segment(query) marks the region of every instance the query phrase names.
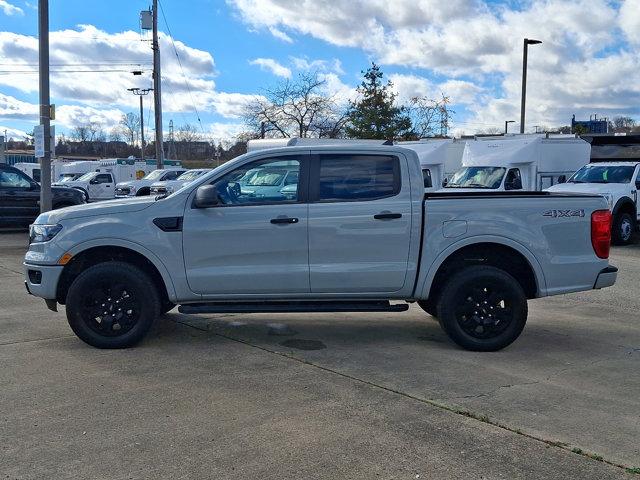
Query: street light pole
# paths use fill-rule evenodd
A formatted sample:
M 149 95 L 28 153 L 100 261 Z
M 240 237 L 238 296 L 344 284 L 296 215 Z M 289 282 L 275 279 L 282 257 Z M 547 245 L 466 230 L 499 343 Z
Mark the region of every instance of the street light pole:
M 161 74 L 160 51 L 158 37 L 158 0 L 153 0 L 152 15 L 153 29 L 152 27 L 153 37 L 152 43 L 153 53 L 153 64 L 154 102 L 155 124 L 155 144 L 157 168 L 162 170 L 164 166 L 163 137 L 162 128 L 163 128 L 162 119 L 161 88 Z
M 504 133 L 507 134 L 508 132 L 508 124 L 511 123 L 515 123 L 515 121 L 513 120 L 506 120 L 505 123 L 505 128 Z
M 143 162 L 145 158 L 144 151 L 144 146 L 145 142 L 144 135 L 144 119 L 143 100 L 143 96 L 147 96 L 149 92 L 154 90 L 151 88 L 146 89 L 134 88 L 129 88 L 128 91 L 130 91 L 134 94 L 139 96 L 140 102 L 140 117 L 141 139 L 141 146 L 140 144 L 141 152 L 141 159 Z
M 523 44 L 523 62 L 522 85 L 521 108 L 520 129 L 520 133 L 523 134 L 525 127 L 525 114 L 526 92 L 527 69 L 528 53 L 528 46 L 542 43 L 542 41 L 530 39 L 525 38 Z
M 39 59 L 39 109 L 40 123 L 43 127 L 44 133 L 44 156 L 40 159 L 41 175 L 40 202 L 40 208 L 41 214 L 52 209 L 51 176 L 51 139 L 50 116 L 51 112 L 50 103 L 49 66 L 49 23 L 48 0 L 39 0 L 38 5 Z

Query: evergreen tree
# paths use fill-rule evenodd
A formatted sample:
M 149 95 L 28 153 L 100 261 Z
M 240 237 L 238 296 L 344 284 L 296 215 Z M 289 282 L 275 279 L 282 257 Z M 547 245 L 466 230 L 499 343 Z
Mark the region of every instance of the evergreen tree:
M 412 123 L 404 106 L 396 106 L 396 95 L 392 90 L 392 82 L 383 83 L 383 73 L 378 65 L 374 64 L 363 74 L 365 78 L 357 90 L 361 97 L 358 101 L 351 101 L 348 114 L 349 124 L 346 130 L 348 136 L 353 138 L 390 140 L 413 138 Z

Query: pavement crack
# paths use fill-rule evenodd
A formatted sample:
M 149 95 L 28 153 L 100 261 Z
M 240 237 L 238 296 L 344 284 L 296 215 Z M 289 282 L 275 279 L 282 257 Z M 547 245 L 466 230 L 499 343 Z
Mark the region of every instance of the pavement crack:
M 3 346 L 7 346 L 21 344 L 40 342 L 59 339 L 70 338 L 75 338 L 75 335 L 62 335 L 64 336 L 49 337 L 34 339 L 9 342 L 0 343 L 0 347 Z
M 18 275 L 21 276 L 25 273 L 23 272 L 17 271 L 5 266 L 0 264 L 0 269 L 6 270 L 7 271 Z
M 491 396 L 503 389 L 523 386 L 534 385 L 541 383 L 538 381 L 534 381 L 532 382 L 517 383 L 513 384 L 501 385 L 489 391 L 477 394 L 472 394 L 460 396 L 450 397 L 444 398 L 444 400 L 464 399 L 473 398 L 478 398 Z
M 230 340 L 261 351 L 295 361 L 307 366 L 365 385 L 391 393 L 461 416 L 475 420 L 544 444 L 550 447 L 558 448 L 570 453 L 575 454 L 615 467 L 624 471 L 631 467 L 606 459 L 599 455 L 591 454 L 576 448 L 572 448 L 569 444 L 543 438 L 534 434 L 526 433 L 518 429 L 491 419 L 485 415 L 479 414 L 438 401 L 421 397 L 370 381 L 327 367 L 314 363 L 308 360 L 252 343 L 248 341 L 218 332 L 212 332 L 213 335 Z M 498 387 L 497 390 L 525 384 L 516 384 Z M 540 382 L 530 382 L 531 384 Z

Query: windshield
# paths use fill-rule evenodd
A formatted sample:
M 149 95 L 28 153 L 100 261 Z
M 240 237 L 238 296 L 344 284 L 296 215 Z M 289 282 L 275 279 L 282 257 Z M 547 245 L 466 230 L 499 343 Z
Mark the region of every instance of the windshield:
M 256 172 L 253 176 L 246 181 L 245 185 L 250 186 L 276 186 L 280 184 L 286 173 L 285 170 L 263 169 Z
M 163 173 L 167 170 L 154 170 L 148 174 L 142 179 L 147 180 L 157 180 L 162 177 Z
M 585 165 L 576 172 L 568 181 L 568 183 L 629 183 L 631 180 L 635 169 L 635 165 L 610 166 L 602 165 Z
M 192 170 L 193 171 L 188 171 L 178 177 L 177 180 L 182 181 L 188 181 L 193 180 L 197 178 L 204 173 L 206 172 L 204 171 Z
M 87 173 L 86 173 L 77 179 L 79 181 L 88 181 L 92 179 L 96 174 L 97 176 L 97 172 L 89 172 Z
M 68 173 L 66 174 L 62 174 L 60 178 L 59 177 L 59 182 L 69 182 L 75 180 L 78 176 L 78 174 L 72 173 Z
M 502 167 L 464 167 L 455 173 L 445 188 L 478 188 L 495 189 L 499 188 L 502 182 L 506 169 Z

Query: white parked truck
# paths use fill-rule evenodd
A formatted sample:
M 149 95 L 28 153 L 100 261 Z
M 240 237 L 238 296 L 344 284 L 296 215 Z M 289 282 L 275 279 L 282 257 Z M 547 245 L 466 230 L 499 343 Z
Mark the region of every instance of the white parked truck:
M 115 198 L 115 191 L 116 183 L 138 179 L 143 177 L 153 169 L 152 165 L 145 162 L 139 162 L 134 159 L 109 159 L 97 161 L 90 166 L 93 168 L 83 175 L 72 180 L 61 180 L 53 185 L 67 186 L 83 191 L 90 202 L 111 199 Z
M 430 139 L 426 140 L 403 142 L 396 142 L 397 145 L 414 150 L 419 159 L 423 174 L 425 192 L 432 192 L 440 189 L 447 179 L 451 177 L 462 165 L 462 156 L 465 144 L 465 140 L 453 139 Z
M 217 313 L 402 312 L 414 301 L 435 318 L 454 342 L 470 350 L 491 351 L 508 346 L 521 334 L 527 320 L 527 299 L 612 286 L 618 271 L 608 263 L 611 215 L 603 196 L 536 192 L 424 193 L 424 178 L 416 151 L 396 145 L 327 144 L 259 150 L 241 156 L 201 176 L 172 194 L 123 199 L 48 212 L 40 215 L 30 229 L 30 245 L 24 263 L 27 291 L 44 299 L 51 310 L 64 303 L 70 327 L 84 341 L 99 348 L 120 348 L 133 345 L 145 336 L 154 320 L 177 305 L 183 314 Z M 239 180 L 255 169 L 270 170 L 286 162 L 301 178 L 293 194 L 258 196 L 243 192 Z
M 168 195 L 180 189 L 185 185 L 194 181 L 204 174 L 208 173 L 212 169 L 191 169 L 186 171 L 176 178 L 172 180 L 166 180 L 153 182 L 150 187 L 150 195 Z
M 179 167 L 166 167 L 168 168 L 155 170 L 151 172 L 141 179 L 121 182 L 116 185 L 115 194 L 115 198 L 131 197 L 149 195 L 150 193 L 150 187 L 155 183 L 175 180 L 181 175 L 186 172 L 186 169 Z
M 634 232 L 638 227 L 640 219 L 640 206 L 638 198 L 638 191 L 640 187 L 640 161 L 620 161 L 618 162 L 601 162 L 588 164 L 579 169 L 567 182 L 550 187 L 548 191 L 555 192 L 599 194 L 606 198 L 613 215 L 612 228 L 612 236 L 613 242 L 619 245 L 626 245 L 632 242 Z
M 564 181 L 581 167 L 590 162 L 590 144 L 572 135 L 513 135 L 501 137 L 480 137 L 466 143 L 462 161 L 462 166 L 449 180 L 444 188 L 445 191 L 457 190 L 532 191 L 540 191 L 553 185 Z

